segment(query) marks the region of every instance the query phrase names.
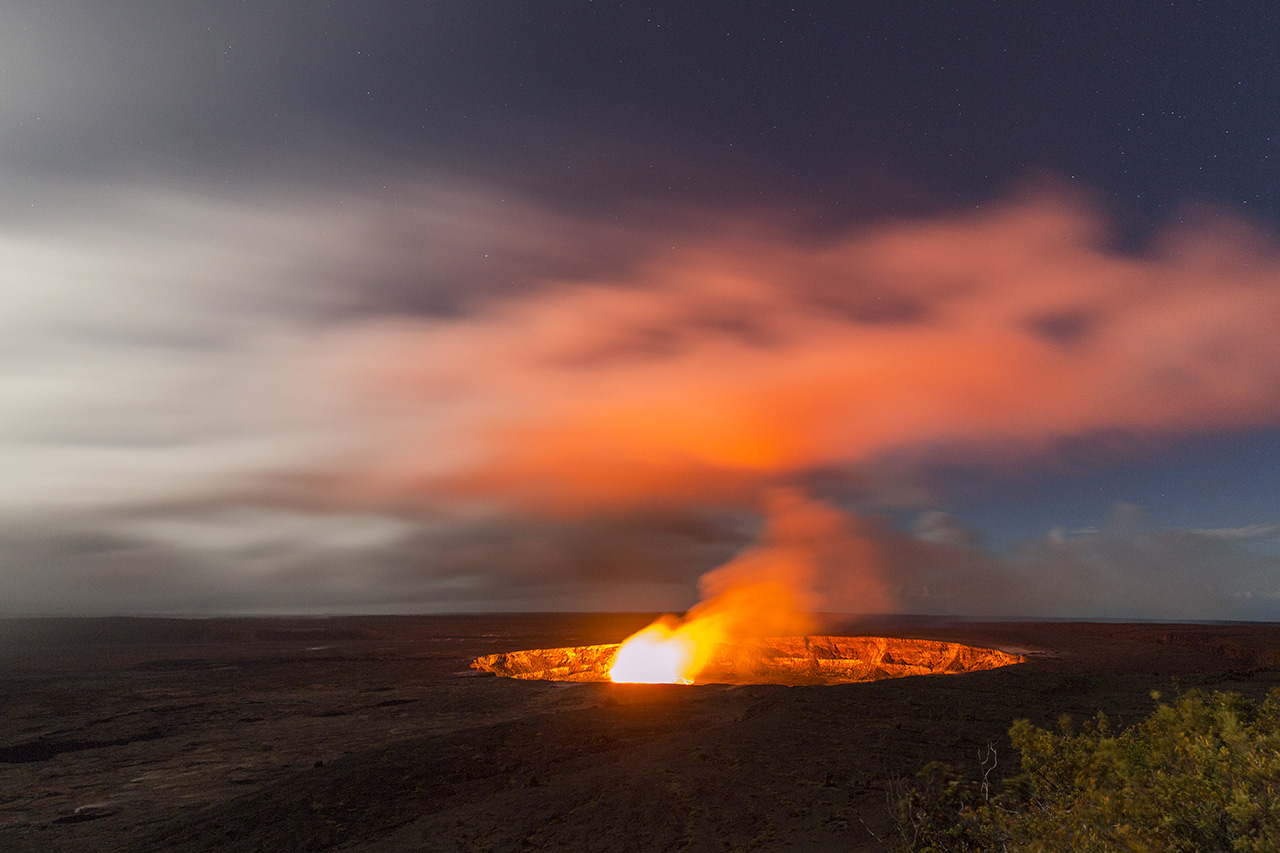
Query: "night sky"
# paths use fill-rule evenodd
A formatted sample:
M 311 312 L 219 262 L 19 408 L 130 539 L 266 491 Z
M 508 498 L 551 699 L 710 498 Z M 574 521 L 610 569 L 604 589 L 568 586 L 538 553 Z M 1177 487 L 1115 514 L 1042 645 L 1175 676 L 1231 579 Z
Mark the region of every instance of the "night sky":
M 1263 3 L 1132 3 L 396 2 L 122 3 L 9 0 L 0 18 L 0 614 L 442 612 L 516 610 L 684 610 L 698 601 L 698 578 L 738 554 L 784 553 L 817 610 L 1011 616 L 1280 619 L 1280 13 Z

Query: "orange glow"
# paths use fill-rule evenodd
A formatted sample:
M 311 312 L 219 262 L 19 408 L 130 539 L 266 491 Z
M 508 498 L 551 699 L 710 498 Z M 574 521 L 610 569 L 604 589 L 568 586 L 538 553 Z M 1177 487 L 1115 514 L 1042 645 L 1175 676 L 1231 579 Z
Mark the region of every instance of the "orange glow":
M 622 644 L 609 673 L 611 680 L 621 683 L 692 683 L 692 665 L 697 649 L 695 639 L 687 632 L 673 632 L 661 623 L 656 623 L 634 635 Z
M 725 647 L 745 639 L 808 633 L 813 626 L 811 612 L 816 601 L 814 588 L 821 576 L 835 572 L 859 580 L 859 605 L 865 609 L 886 609 L 890 600 L 872 566 L 848 564 L 849 555 L 861 555 L 842 512 L 787 489 L 774 489 L 765 495 L 764 506 L 767 522 L 758 544 L 700 578 L 703 599 L 681 620 L 667 615 L 626 640 L 621 646 L 610 675 L 615 682 L 691 683 Z
M 727 621 L 722 614 L 710 613 L 698 614 L 696 610 L 678 625 L 674 616 L 663 617 L 622 643 L 609 674 L 614 682 L 637 683 L 669 683 L 692 684 L 724 643 L 731 639 Z
M 467 498 L 539 514 L 586 514 L 652 505 L 745 505 L 763 488 L 818 469 L 850 470 L 936 448 L 973 457 L 1040 459 L 1061 438 L 1111 432 L 1160 435 L 1280 424 L 1276 387 L 1280 340 L 1272 331 L 1280 304 L 1280 255 L 1267 237 L 1209 225 L 1166 234 L 1141 255 L 1108 250 L 1107 223 L 1077 197 L 1045 189 L 983 211 L 859 226 L 817 241 L 799 238 L 777 222 L 709 216 L 698 232 L 680 236 L 680 249 L 639 259 L 615 280 L 547 282 L 451 320 L 372 322 L 323 343 L 325 361 L 352 393 L 350 410 L 363 428 L 372 416 L 386 433 L 349 467 L 350 486 L 378 499 Z
M 718 684 L 832 684 L 855 683 L 913 675 L 973 672 L 1025 662 L 1025 656 L 1000 650 L 939 641 L 861 636 L 805 636 L 732 641 L 722 646 L 707 671 Z M 505 652 L 482 656 L 472 662 L 472 668 L 510 678 L 564 682 L 597 682 L 609 680 L 609 672 L 620 654 L 618 645 L 591 645 L 585 646 Z M 691 683 L 670 671 L 638 673 L 634 681 L 653 683 Z M 638 649 L 642 644 L 638 636 L 629 647 Z M 659 646 L 666 644 L 665 634 L 655 638 Z M 619 673 L 612 680 L 624 681 Z

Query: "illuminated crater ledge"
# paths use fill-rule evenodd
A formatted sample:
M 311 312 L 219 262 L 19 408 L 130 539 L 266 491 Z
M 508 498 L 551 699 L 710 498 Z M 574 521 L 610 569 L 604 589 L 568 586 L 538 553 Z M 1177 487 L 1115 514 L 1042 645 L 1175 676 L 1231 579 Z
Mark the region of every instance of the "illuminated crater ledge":
M 699 683 L 817 685 L 865 682 L 913 675 L 952 674 L 986 670 L 1024 662 L 1024 656 L 987 648 L 941 641 L 871 637 L 804 636 L 745 640 L 720 646 L 708 665 L 692 681 Z M 606 682 L 620 644 L 598 645 L 518 651 L 482 656 L 471 663 L 473 668 L 512 678 L 569 682 Z

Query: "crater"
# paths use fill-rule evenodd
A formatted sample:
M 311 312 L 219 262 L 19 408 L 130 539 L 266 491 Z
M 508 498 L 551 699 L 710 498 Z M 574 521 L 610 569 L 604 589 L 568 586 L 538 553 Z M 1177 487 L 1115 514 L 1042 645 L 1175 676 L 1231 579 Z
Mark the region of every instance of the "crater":
M 1026 662 L 1024 656 L 1004 651 L 943 641 L 878 637 L 802 636 L 745 640 L 721 645 L 707 666 L 692 680 L 696 683 L 812 685 L 855 683 L 918 675 L 956 674 L 985 670 Z M 538 649 L 492 654 L 475 659 L 472 668 L 511 678 L 568 682 L 606 682 L 620 643 L 559 648 Z

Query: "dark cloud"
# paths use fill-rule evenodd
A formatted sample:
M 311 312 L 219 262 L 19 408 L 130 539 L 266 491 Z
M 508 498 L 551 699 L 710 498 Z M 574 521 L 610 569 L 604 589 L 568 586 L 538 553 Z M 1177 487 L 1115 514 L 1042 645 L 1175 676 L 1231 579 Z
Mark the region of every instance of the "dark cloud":
M 320 612 L 335 610 L 376 610 L 593 609 L 630 592 L 638 609 L 675 608 L 692 595 L 697 577 L 730 557 L 746 540 L 740 531 L 706 514 L 668 512 L 557 521 L 505 516 L 433 518 L 399 518 L 382 513 L 332 512 L 246 505 L 208 505 L 201 508 L 119 512 L 91 517 L 75 513 L 9 530 L 5 537 L 7 568 L 0 580 L 7 612 L 143 612 L 206 613 L 223 611 Z
M 1041 538 L 1024 541 L 1007 557 L 978 550 L 978 536 L 945 513 L 933 510 L 919 515 L 909 533 L 870 518 L 852 522 L 863 545 L 842 549 L 849 562 L 819 579 L 820 598 L 834 609 L 859 613 L 858 596 L 848 593 L 848 578 L 860 579 L 869 572 L 879 578 L 891 595 L 892 609 L 902 612 L 1013 617 L 1227 619 L 1273 619 L 1280 610 L 1280 556 L 1235 547 L 1232 531 L 1193 531 L 1162 526 L 1136 506 L 1119 504 L 1102 528 L 1071 533 L 1058 529 Z
M 1072 346 L 1083 342 L 1093 330 L 1094 320 L 1086 311 L 1066 311 L 1058 313 L 1048 314 L 1033 318 L 1027 323 L 1032 332 L 1051 342 L 1066 346 Z
M 1271 619 L 1280 604 L 1280 559 L 1237 548 L 1212 531 L 1192 531 L 1163 527 L 1147 516 L 1140 508 L 1121 504 L 1102 528 L 1073 534 L 1057 531 L 1042 540 L 1025 543 L 1010 557 L 1010 566 L 1039 588 L 1042 598 L 1056 609 L 1054 616 L 1088 612 L 1100 616 L 1199 619 Z
M 416 163 L 490 179 L 607 216 L 622 200 L 707 201 L 744 206 L 787 199 L 843 226 L 851 215 L 919 212 L 923 204 L 983 202 L 1028 174 L 1047 171 L 1103 187 L 1141 220 L 1159 219 L 1187 197 L 1248 205 L 1278 217 L 1271 140 L 1275 138 L 1274 21 L 1254 10 L 1175 7 L 1158 16 L 1116 16 L 1103 4 L 1014 15 L 999 7 L 915 12 L 858 7 L 795 9 L 722 4 L 662 11 L 649 4 L 599 4 L 571 9 L 534 3 L 422 3 L 397 0 L 318 6 L 301 0 L 196 9 L 151 1 L 113 7 L 83 0 L 50 3 L 8 2 L 0 26 L 7 84 L 0 100 L 6 160 L 48 173 L 137 178 L 160 170 L 204 181 L 388 173 L 387 163 Z

